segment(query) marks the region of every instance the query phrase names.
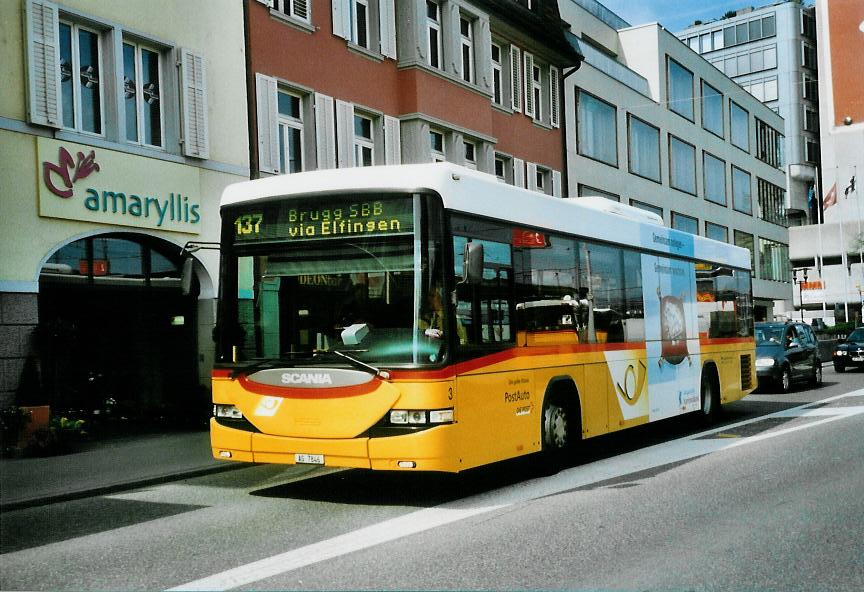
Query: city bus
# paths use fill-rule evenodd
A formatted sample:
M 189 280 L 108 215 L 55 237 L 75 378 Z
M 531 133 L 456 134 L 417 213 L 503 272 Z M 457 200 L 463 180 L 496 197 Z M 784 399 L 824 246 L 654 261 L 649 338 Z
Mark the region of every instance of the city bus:
M 446 163 L 308 171 L 227 186 L 222 197 L 220 296 L 216 331 L 217 360 L 212 373 L 211 441 L 214 458 L 242 462 L 304 464 L 384 470 L 456 472 L 536 452 L 548 458 L 564 458 L 583 440 L 687 413 L 707 421 L 716 417 L 721 405 L 741 398 L 756 388 L 750 261 L 748 250 L 668 228 L 657 215 L 601 198 L 560 199 L 503 183 L 494 176 Z

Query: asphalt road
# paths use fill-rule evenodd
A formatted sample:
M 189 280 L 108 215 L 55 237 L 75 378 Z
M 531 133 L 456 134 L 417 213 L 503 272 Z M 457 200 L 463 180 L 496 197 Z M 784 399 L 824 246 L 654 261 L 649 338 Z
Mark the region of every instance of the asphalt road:
M 253 467 L 123 493 L 3 513 L 0 543 L 0 590 L 162 589 L 450 589 L 791 590 L 861 591 L 864 581 L 864 371 L 837 375 L 826 365 L 822 388 L 800 387 L 791 394 L 760 393 L 727 407 L 723 423 L 707 432 L 682 418 L 591 441 L 569 467 L 551 474 L 534 457 L 495 465 L 459 476 L 388 474 L 272 466 Z

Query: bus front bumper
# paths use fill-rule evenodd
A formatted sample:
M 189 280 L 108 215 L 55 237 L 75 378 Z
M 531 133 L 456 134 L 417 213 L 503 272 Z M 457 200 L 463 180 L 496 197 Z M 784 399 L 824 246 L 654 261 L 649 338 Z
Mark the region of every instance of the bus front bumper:
M 380 470 L 400 470 L 458 472 L 461 468 L 455 445 L 455 425 L 443 425 L 410 434 L 389 437 L 338 439 L 297 438 L 271 435 L 235 429 L 221 425 L 211 418 L 210 427 L 212 453 L 215 459 L 245 462 L 288 464 L 318 464 L 330 467 L 361 468 Z

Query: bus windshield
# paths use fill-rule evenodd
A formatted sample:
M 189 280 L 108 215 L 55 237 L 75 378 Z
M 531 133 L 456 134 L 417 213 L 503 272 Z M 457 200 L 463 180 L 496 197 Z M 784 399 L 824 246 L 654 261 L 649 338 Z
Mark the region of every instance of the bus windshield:
M 223 326 L 234 328 L 229 338 L 239 360 L 268 359 L 321 359 L 332 364 L 335 356 L 325 356 L 329 352 L 341 353 L 371 365 L 419 365 L 440 363 L 445 353 L 443 331 L 428 331 L 435 315 L 443 321 L 443 310 L 432 311 L 427 304 L 437 300 L 430 294 L 441 291 L 440 240 L 429 240 L 429 230 L 424 230 L 423 197 L 401 196 L 350 202 L 339 199 L 285 200 L 256 207 L 245 206 L 226 214 L 226 230 L 235 235 L 223 290 L 225 300 Z

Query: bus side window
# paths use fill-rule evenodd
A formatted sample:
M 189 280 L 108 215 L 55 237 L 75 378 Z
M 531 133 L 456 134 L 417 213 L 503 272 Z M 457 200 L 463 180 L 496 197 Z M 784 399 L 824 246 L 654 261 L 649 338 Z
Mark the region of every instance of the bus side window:
M 454 275 L 457 286 L 456 313 L 456 320 L 465 331 L 460 331 L 460 343 L 476 345 L 513 342 L 514 334 L 511 325 L 512 283 L 512 260 L 509 244 L 486 240 L 477 240 L 484 245 L 484 269 L 482 282 L 478 285 L 459 284 L 462 277 L 462 262 L 459 254 L 463 252 L 466 237 L 454 236 Z

